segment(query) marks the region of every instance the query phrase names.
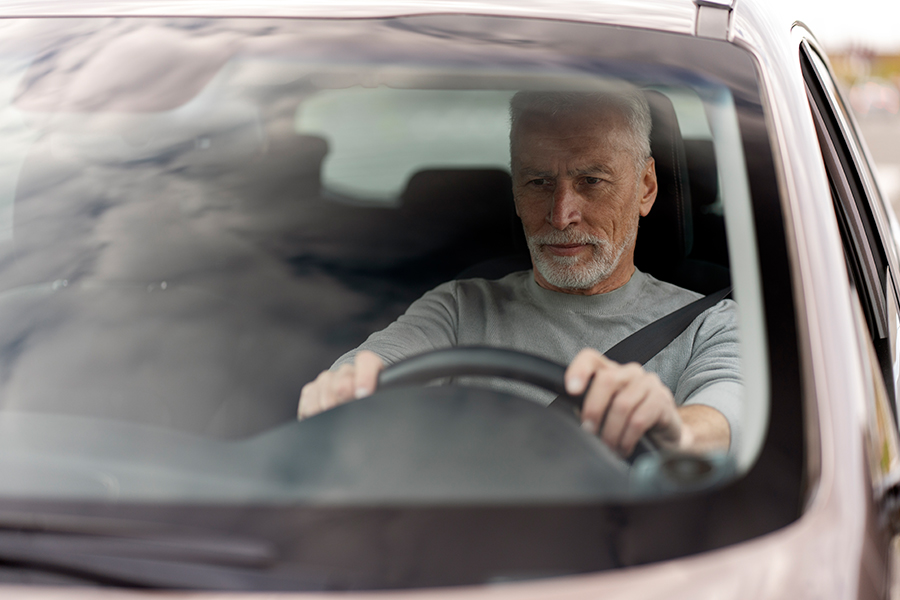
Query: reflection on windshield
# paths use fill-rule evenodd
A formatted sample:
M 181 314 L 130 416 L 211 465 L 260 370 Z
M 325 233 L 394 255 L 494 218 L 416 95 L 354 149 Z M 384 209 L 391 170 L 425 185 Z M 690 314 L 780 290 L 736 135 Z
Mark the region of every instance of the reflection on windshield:
M 208 42 L 190 51 L 187 71 L 164 81 L 159 97 L 148 99 L 129 73 L 116 72 L 99 87 L 89 85 L 112 59 L 104 49 L 80 68 L 71 64 L 97 40 L 87 37 L 52 58 L 9 73 L 11 82 L 20 77 L 18 98 L 4 109 L 4 119 L 23 141 L 9 160 L 8 186 L 16 201 L 9 217 L 13 237 L 2 247 L 0 311 L 8 325 L 1 330 L 4 407 L 120 418 L 217 435 L 247 435 L 293 418 L 300 387 L 331 361 L 397 316 L 410 301 L 502 242 L 490 242 L 492 227 L 509 227 L 509 176 L 476 163 L 474 171 L 425 169 L 406 181 L 394 208 L 354 206 L 329 199 L 322 189 L 320 170 L 334 138 L 295 134 L 293 118 L 310 90 L 230 85 L 229 73 L 242 71 L 237 67 L 220 68 L 223 44 Z M 143 48 L 177 31 L 124 29 L 120 40 L 96 33 L 115 48 Z M 187 99 L 180 81 L 197 77 L 195 61 L 204 66 L 203 86 Z M 452 197 L 467 188 L 480 190 L 478 196 L 454 203 Z M 505 129 L 497 137 L 505 148 Z
M 0 158 L 0 393 L 5 411 L 101 418 L 219 438 L 246 438 L 295 422 L 299 390 L 339 357 L 394 321 L 422 293 L 478 264 L 524 252 L 521 228 L 513 207 L 509 166 L 508 100 L 517 89 L 540 86 L 595 90 L 608 75 L 564 52 L 544 53 L 514 40 L 474 34 L 490 25 L 476 20 L 471 31 L 450 36 L 462 45 L 452 52 L 434 28 L 373 24 L 369 42 L 339 44 L 351 34 L 339 23 L 126 20 L 18 24 L 30 42 L 0 61 L 0 127 L 9 134 Z M 611 63 L 602 68 L 675 97 L 687 131 L 708 152 L 714 147 L 696 77 L 682 82 L 679 70 Z M 721 202 L 714 163 L 704 174 L 711 183 L 701 206 L 714 227 L 722 226 Z M 728 258 L 721 242 L 712 251 L 696 243 L 727 277 Z M 494 62 L 488 70 L 469 53 L 482 48 L 489 39 Z

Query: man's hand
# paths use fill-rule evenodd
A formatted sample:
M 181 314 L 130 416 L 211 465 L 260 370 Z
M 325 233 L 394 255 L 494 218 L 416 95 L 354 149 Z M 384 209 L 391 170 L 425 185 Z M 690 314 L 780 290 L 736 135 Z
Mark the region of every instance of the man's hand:
M 639 440 L 646 432 L 662 448 L 699 452 L 719 449 L 726 450 L 730 442 L 730 430 L 726 418 L 714 408 L 700 405 L 677 407 L 671 392 L 654 373 L 648 372 L 636 363 L 622 365 L 607 358 L 596 350 L 584 349 L 571 362 L 565 374 L 566 390 L 574 396 L 583 393 L 590 382 L 581 415 L 583 427 L 594 433 L 599 433 L 604 442 L 623 456 L 630 456 Z
M 304 419 L 349 401 L 371 395 L 375 390 L 379 373 L 385 366 L 380 357 L 372 352 L 363 350 L 357 354 L 353 363 L 346 363 L 334 371 L 325 370 L 316 379 L 303 387 L 298 406 L 298 419 Z

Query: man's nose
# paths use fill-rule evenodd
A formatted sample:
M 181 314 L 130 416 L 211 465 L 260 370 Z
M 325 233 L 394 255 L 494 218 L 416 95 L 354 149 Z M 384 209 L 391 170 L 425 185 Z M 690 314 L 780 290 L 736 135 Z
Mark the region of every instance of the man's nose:
M 565 182 L 562 182 L 557 184 L 554 190 L 549 217 L 549 221 L 552 226 L 557 229 L 562 230 L 574 223 L 580 222 L 581 218 L 581 212 L 580 199 L 571 185 Z

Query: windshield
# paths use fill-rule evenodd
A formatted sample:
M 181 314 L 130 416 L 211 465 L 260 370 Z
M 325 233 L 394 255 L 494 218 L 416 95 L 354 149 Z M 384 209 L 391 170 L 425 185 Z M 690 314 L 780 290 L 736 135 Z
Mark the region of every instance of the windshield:
M 114 514 L 175 523 L 195 509 L 267 511 L 269 523 L 214 527 L 267 538 L 280 516 L 294 515 L 294 526 L 375 543 L 351 524 L 379 522 L 393 510 L 416 537 L 433 530 L 433 517 L 475 536 L 472 519 L 489 518 L 512 545 L 556 547 L 539 536 L 507 533 L 521 519 L 592 520 L 598 536 L 642 535 L 607 510 L 658 511 L 663 521 L 687 514 L 699 530 L 732 517 L 747 481 L 765 480 L 770 423 L 784 412 L 797 415 L 793 373 L 775 382 L 768 336 L 777 321 L 767 312 L 765 274 L 784 270 L 780 218 L 759 219 L 778 197 L 753 63 L 738 49 L 710 41 L 576 24 L 476 17 L 419 17 L 364 21 L 116 19 L 5 21 L 0 55 L 0 329 L 0 498 L 15 508 L 25 498 L 50 508 L 107 505 Z M 611 94 L 637 90 L 650 107 L 655 206 L 640 221 L 630 285 L 656 289 L 654 300 L 614 328 L 574 320 L 552 340 L 544 324 L 581 314 L 571 294 L 545 295 L 542 271 L 532 271 L 528 222 L 510 138 L 510 103 L 517 94 Z M 511 349 L 565 366 L 574 343 L 603 352 L 649 322 L 720 289 L 715 306 L 641 362 L 671 390 L 675 402 L 716 407 L 730 423 L 730 444 L 703 452 L 671 453 L 649 441 L 649 451 L 622 457 L 570 415 L 546 406 L 564 392 L 553 371 L 535 388 L 535 368 L 513 355 L 511 367 L 492 366 L 493 356 L 466 354 L 467 370 L 441 370 L 298 421 L 300 390 L 365 344 L 375 345 L 387 363 L 446 346 Z M 594 570 L 689 553 L 767 531 L 795 517 L 801 480 L 791 466 L 774 477 L 784 500 L 753 527 L 646 552 L 640 542 L 630 557 L 602 543 L 580 561 L 512 565 L 526 576 Z M 337 587 L 396 587 L 498 581 L 512 575 L 497 565 L 389 575 L 336 554 L 316 567 L 327 574 L 352 571 Z M 454 331 L 383 339 L 384 333 L 421 317 L 422 302 L 439 295 Z M 800 424 L 783 418 L 782 431 L 792 466 L 799 464 Z M 705 363 L 691 362 L 723 329 L 729 340 Z M 563 525 L 554 539 L 575 549 L 584 537 Z M 537 294 L 523 309 L 502 300 L 517 294 Z M 760 255 L 757 239 L 781 239 Z M 548 178 L 537 170 L 524 186 Z

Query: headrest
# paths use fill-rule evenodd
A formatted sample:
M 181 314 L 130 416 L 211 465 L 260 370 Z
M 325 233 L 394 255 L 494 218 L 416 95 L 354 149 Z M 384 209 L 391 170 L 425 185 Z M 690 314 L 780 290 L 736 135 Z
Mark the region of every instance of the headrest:
M 712 139 L 684 139 L 684 146 L 687 157 L 687 164 L 691 194 L 691 199 L 695 220 L 698 213 L 705 213 L 704 209 L 715 203 L 718 197 L 718 176 L 714 145 Z
M 658 194 L 651 212 L 645 217 L 641 218 L 635 253 L 635 264 L 642 270 L 662 279 L 671 280 L 671 274 L 676 270 L 691 251 L 693 240 L 691 200 L 686 154 L 675 110 L 670 100 L 660 92 L 646 89 L 645 94 L 649 104 L 652 119 L 651 152 L 654 159 L 658 184 Z

